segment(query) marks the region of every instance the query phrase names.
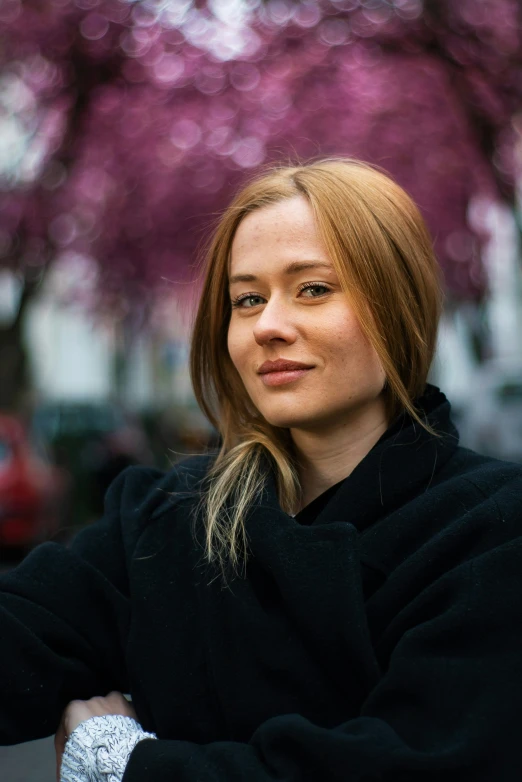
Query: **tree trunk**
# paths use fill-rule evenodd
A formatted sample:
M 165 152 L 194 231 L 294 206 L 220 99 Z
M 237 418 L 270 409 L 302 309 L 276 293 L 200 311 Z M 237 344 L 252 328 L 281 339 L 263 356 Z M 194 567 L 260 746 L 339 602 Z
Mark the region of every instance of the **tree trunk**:
M 27 348 L 25 344 L 23 327 L 28 304 L 33 298 L 43 278 L 45 270 L 43 270 L 38 280 L 26 280 L 20 299 L 18 311 L 12 322 L 7 326 L 0 328 L 0 412 L 18 413 L 23 416 L 29 412 L 32 400 L 32 387 Z
M 1 328 L 0 333 L 0 411 L 15 412 L 23 412 L 27 401 L 30 386 L 28 374 L 28 365 L 26 348 L 23 342 L 20 325 L 16 323 L 9 328 Z

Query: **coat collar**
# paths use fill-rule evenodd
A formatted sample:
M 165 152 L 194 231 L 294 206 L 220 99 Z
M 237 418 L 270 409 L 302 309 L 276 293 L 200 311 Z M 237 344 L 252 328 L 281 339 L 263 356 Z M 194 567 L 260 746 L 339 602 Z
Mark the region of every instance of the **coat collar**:
M 402 412 L 364 458 L 344 481 L 337 492 L 315 520 L 314 525 L 343 521 L 348 521 L 361 531 L 399 507 L 410 498 L 428 490 L 440 470 L 453 454 L 458 446 L 459 438 L 458 433 L 450 417 L 451 406 L 445 395 L 435 386 L 428 384 L 424 393 L 415 403 L 433 429 L 441 435 L 437 438 L 430 434 L 406 413 Z M 261 504 L 282 513 L 277 496 L 275 471 L 270 467 Z

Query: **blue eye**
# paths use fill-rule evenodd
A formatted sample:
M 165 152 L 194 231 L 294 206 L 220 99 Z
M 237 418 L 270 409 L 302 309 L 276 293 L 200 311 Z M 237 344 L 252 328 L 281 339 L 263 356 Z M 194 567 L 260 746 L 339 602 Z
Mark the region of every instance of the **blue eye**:
M 301 289 L 303 292 L 307 290 L 315 290 L 319 289 L 323 291 L 323 292 L 318 294 L 319 296 L 324 295 L 324 292 L 329 292 L 330 289 L 325 285 L 319 284 L 307 284 Z M 309 297 L 314 298 L 318 296 L 312 295 Z
M 240 295 L 236 298 L 231 300 L 231 305 L 233 309 L 241 308 L 242 309 L 249 309 L 257 306 L 265 300 L 264 297 L 254 293 L 248 293 Z M 300 294 L 308 290 L 316 292 L 304 298 L 319 298 L 331 293 L 331 289 L 327 284 L 308 282 L 298 287 L 298 293 Z
M 243 302 L 250 302 L 253 300 L 262 300 L 262 297 L 257 295 L 251 294 L 247 294 L 239 297 L 233 300 L 232 301 L 232 308 L 250 308 L 257 305 L 258 302 L 244 306 L 243 307 Z

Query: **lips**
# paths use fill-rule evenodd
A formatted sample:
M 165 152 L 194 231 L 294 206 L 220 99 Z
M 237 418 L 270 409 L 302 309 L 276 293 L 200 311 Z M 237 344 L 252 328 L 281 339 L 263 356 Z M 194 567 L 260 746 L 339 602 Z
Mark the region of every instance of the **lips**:
M 266 372 L 260 376 L 261 382 L 268 387 L 285 386 L 293 383 L 301 379 L 313 370 L 313 366 L 309 368 L 303 368 L 281 371 L 276 371 Z
M 302 370 L 311 369 L 313 366 L 302 363 L 288 360 L 279 359 L 275 361 L 265 361 L 258 370 L 258 374 L 266 374 L 276 372 L 290 372 L 298 370 Z

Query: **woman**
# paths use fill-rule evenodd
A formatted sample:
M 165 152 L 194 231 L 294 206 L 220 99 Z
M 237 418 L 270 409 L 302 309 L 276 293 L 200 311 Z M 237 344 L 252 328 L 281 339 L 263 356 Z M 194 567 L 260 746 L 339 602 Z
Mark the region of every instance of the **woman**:
M 426 381 L 434 350 L 441 297 L 438 271 L 424 223 L 409 197 L 383 173 L 353 160 L 327 160 L 301 167 L 274 169 L 247 186 L 223 215 L 211 246 L 192 346 L 192 377 L 199 404 L 223 436 L 221 452 L 187 459 L 165 475 L 151 469 L 130 467 L 109 487 L 104 518 L 77 536 L 69 549 L 44 543 L 1 580 L 1 740 L 11 743 L 47 736 L 58 728 L 57 751 L 63 782 L 110 779 L 126 782 L 268 782 L 471 781 L 521 779 L 522 654 L 521 466 L 489 459 L 459 447 L 446 396 Z M 120 693 L 132 694 L 132 707 Z

